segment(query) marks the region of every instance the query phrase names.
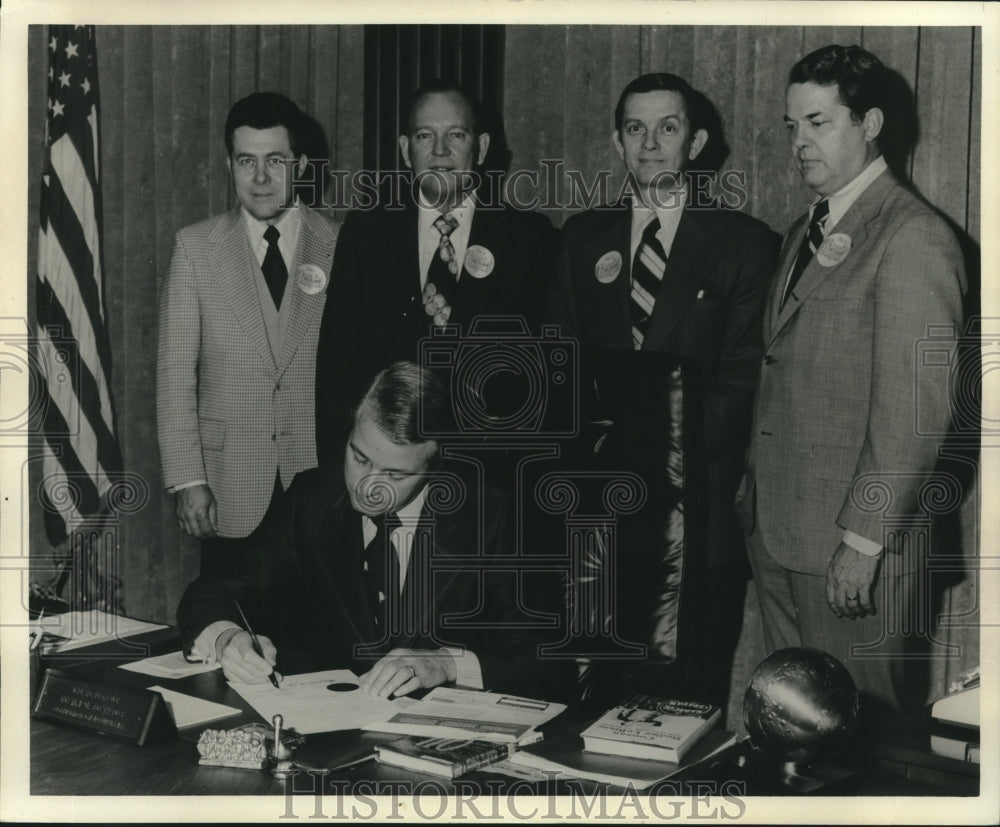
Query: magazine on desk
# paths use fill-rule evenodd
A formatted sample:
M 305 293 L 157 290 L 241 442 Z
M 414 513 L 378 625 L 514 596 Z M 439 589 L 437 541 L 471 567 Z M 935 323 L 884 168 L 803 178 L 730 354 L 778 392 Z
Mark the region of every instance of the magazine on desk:
M 521 743 L 535 738 L 535 729 L 565 710 L 565 704 L 557 703 L 505 694 L 443 687 L 437 687 L 415 704 L 385 720 L 373 722 L 361 728 L 366 730 L 396 733 L 404 735 L 460 739 L 464 738 L 506 743 Z

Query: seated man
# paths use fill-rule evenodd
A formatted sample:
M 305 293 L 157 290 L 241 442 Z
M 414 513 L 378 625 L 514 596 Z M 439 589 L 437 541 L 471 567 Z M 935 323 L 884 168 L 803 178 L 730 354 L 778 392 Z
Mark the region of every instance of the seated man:
M 418 429 L 441 434 L 451 403 L 439 379 L 411 363 L 399 362 L 378 374 L 357 406 L 342 468 L 314 469 L 299 474 L 257 537 L 247 539 L 244 562 L 224 578 L 200 577 L 187 588 L 177 612 L 185 647 L 203 658 L 219 660 L 228 679 L 254 683 L 267 681 L 276 666 L 288 672 L 347 667 L 363 675 L 362 688 L 378 696 L 401 695 L 447 683 L 549 698 L 562 697 L 568 688 L 567 662 L 539 663 L 537 628 L 545 616 L 527 607 L 519 588 L 530 574 L 512 569 L 517 554 L 513 508 L 508 496 L 483 486 L 460 465 L 443 462 L 438 442 L 421 438 Z M 241 608 L 260 637 L 264 657 L 255 654 L 249 635 L 240 624 Z M 561 595 L 549 588 L 553 604 Z

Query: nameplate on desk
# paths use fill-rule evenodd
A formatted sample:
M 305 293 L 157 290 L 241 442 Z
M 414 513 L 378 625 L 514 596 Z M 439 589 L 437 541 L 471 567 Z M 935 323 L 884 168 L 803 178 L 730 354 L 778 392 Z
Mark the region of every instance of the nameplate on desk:
M 58 723 L 66 724 L 142 746 L 176 738 L 177 732 L 172 717 L 162 695 L 148 690 L 78 679 L 58 670 L 47 669 L 32 710 L 34 717 Z

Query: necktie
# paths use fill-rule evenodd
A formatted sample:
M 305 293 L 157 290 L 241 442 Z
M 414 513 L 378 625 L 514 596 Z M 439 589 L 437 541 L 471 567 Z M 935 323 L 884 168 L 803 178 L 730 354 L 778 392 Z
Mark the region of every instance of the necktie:
M 822 243 L 824 236 L 824 226 L 829 214 L 829 205 L 827 199 L 823 198 L 815 205 L 808 229 L 801 242 L 793 268 L 787 283 L 780 307 L 783 308 L 807 265 Z
M 378 515 L 372 518 L 377 533 L 365 548 L 363 558 L 364 579 L 371 609 L 376 627 L 384 631 L 386 612 L 386 604 L 390 597 L 398 598 L 400 579 L 398 561 L 394 545 L 391 541 L 392 534 L 401 524 L 400 518 L 395 513 Z
M 636 351 L 641 348 L 644 337 L 655 303 L 664 273 L 667 257 L 663 247 L 656 235 L 661 226 L 658 219 L 655 215 L 652 220 L 645 228 L 632 265 L 631 291 L 629 300 L 633 340 Z
M 437 218 L 433 224 L 440 234 L 439 244 L 436 253 L 432 258 L 428 271 L 427 282 L 434 285 L 438 292 L 442 294 L 448 305 L 452 305 L 457 281 L 458 264 L 454 247 L 450 238 L 451 234 L 458 226 L 458 220 L 452 214 L 448 213 Z
M 266 282 L 276 309 L 280 307 L 288 276 L 288 272 L 280 251 L 278 245 L 280 233 L 275 226 L 270 225 L 264 233 L 264 238 L 267 242 L 268 248 L 261 266 Z

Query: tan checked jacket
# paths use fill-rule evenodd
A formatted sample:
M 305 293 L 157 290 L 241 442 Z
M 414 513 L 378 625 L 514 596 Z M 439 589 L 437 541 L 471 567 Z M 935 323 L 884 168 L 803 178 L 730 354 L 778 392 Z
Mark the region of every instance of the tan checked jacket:
M 159 447 L 166 488 L 206 479 L 217 501 L 218 534 L 224 537 L 247 536 L 260 522 L 271 497 L 277 469 L 286 488 L 296 473 L 316 465 L 314 396 L 316 344 L 339 225 L 304 206 L 295 269 L 288 274 L 292 284 L 285 298 L 291 303 L 280 355 L 272 352 L 254 277 L 255 266 L 239 208 L 178 231 L 168 274 L 161 288 L 156 389 Z

